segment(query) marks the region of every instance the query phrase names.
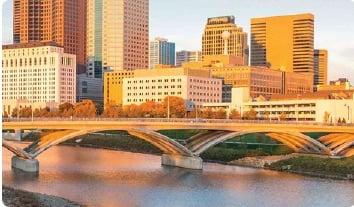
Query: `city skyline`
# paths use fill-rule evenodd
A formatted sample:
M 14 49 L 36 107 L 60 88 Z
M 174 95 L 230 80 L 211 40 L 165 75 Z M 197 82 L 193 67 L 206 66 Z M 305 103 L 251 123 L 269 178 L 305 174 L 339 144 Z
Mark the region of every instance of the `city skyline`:
M 352 54 L 354 53 L 354 43 L 351 39 L 351 36 L 354 32 L 354 26 L 349 22 L 354 19 L 354 13 L 350 12 L 354 10 L 354 2 L 350 0 L 341 0 L 333 2 L 322 0 L 317 0 L 309 2 L 304 0 L 293 2 L 288 0 L 284 1 L 271 0 L 264 2 L 257 0 L 247 2 L 224 0 L 218 1 L 214 0 L 208 1 L 208 7 L 200 6 L 200 1 L 187 1 L 183 0 L 178 2 L 152 0 L 150 3 L 150 39 L 160 35 L 176 43 L 176 51 L 181 50 L 201 50 L 201 41 L 203 32 L 207 18 L 216 16 L 233 15 L 236 17 L 236 24 L 240 25 L 250 35 L 250 18 L 293 14 L 300 13 L 313 13 L 315 17 L 315 48 L 322 49 L 328 49 L 329 63 L 329 80 L 333 80 L 342 77 L 347 77 L 352 82 L 354 82 L 354 59 Z M 4 2 L 3 11 L 3 44 L 11 43 L 12 39 L 12 0 L 8 0 Z M 182 8 L 171 10 L 167 8 Z M 177 15 L 183 12 L 183 15 Z

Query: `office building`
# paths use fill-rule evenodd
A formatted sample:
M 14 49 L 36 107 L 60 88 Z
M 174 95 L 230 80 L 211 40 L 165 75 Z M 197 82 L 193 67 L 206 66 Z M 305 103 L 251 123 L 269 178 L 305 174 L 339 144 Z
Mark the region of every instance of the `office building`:
M 48 106 L 55 107 L 64 102 L 75 103 L 76 97 L 76 60 L 75 55 L 64 53 L 64 48 L 60 47 L 57 43 L 51 42 L 38 42 L 36 43 L 30 43 L 7 45 L 3 45 L 2 72 L 2 92 L 3 110 L 10 114 L 14 108 L 24 104 L 33 105 L 37 107 L 44 107 Z
M 76 78 L 76 100 L 77 102 L 81 102 L 82 100 L 89 99 L 96 103 L 97 105 L 102 106 L 103 106 L 103 79 L 101 78 L 93 78 L 89 77 L 85 74 L 78 74 Z
M 140 104 L 149 101 L 154 101 L 159 102 L 163 101 L 166 96 L 177 96 L 183 98 L 190 108 L 196 105 L 200 106 L 204 103 L 216 103 L 222 101 L 222 80 L 213 78 L 211 77 L 211 73 L 204 70 L 199 70 L 179 68 L 163 68 L 165 69 L 136 70 L 133 78 L 123 78 L 123 105 L 136 104 Z
M 14 43 L 19 43 L 44 42 L 53 41 L 64 48 L 64 53 L 75 54 L 76 56 L 78 67 L 80 69 L 84 68 L 85 60 L 85 39 L 86 5 L 86 0 L 57 0 L 53 1 L 43 0 L 13 0 L 13 37 Z
M 312 122 L 334 124 L 345 121 L 347 123 L 353 123 L 354 119 L 354 91 L 337 94 L 330 92 L 318 92 L 303 94 L 282 95 L 270 100 L 260 100 L 254 101 L 248 96 L 250 88 L 244 87 L 242 88 L 232 88 L 232 101 L 227 103 L 207 103 L 202 106 L 205 108 L 209 108 L 213 110 L 223 109 L 227 111 L 228 116 L 232 110 L 237 110 L 243 116 L 247 112 L 252 110 L 256 112 L 256 118 L 259 119 L 273 121 L 291 121 Z
M 318 85 L 317 87 L 317 91 L 341 91 L 354 90 L 354 89 L 353 85 L 352 87 L 350 81 L 346 78 L 339 78 L 338 80 L 330 81 L 329 84 L 322 85 Z
M 266 66 L 271 68 L 289 72 L 314 73 L 314 16 L 311 14 L 297 14 L 299 15 L 277 16 L 251 19 L 251 66 Z
M 208 18 L 207 23 L 205 27 L 202 39 L 202 52 L 203 58 L 207 55 L 232 55 L 236 56 L 241 57 L 243 61 L 243 65 L 248 65 L 248 55 L 247 34 L 242 28 L 235 24 L 235 16 L 223 16 L 221 17 Z
M 202 68 L 211 70 L 214 77 L 223 79 L 225 84 L 233 85 L 231 87 L 250 87 L 250 96 L 257 99 L 260 95 L 267 99 L 274 94 L 308 93 L 313 91 L 313 77 L 305 73 L 300 73 L 286 72 L 272 69 L 267 67 L 253 66 L 240 66 L 240 60 L 237 56 L 227 55 L 217 55 L 213 56 L 205 56 L 204 61 L 183 63 L 183 67 L 188 68 L 200 69 Z
M 221 102 L 222 98 L 222 80 L 218 79 L 212 78 L 210 73 L 205 70 L 186 69 L 182 68 L 157 68 L 153 69 L 141 69 L 132 71 L 128 70 L 124 71 L 115 71 L 104 73 L 104 104 L 107 105 L 108 103 L 117 105 L 138 104 L 145 102 L 149 100 L 159 102 L 163 100 L 167 96 L 176 96 L 181 97 L 188 102 L 189 106 L 193 106 L 195 104 L 201 105 L 202 103 L 215 102 Z
M 315 86 L 320 85 L 325 85 L 327 84 L 328 72 L 328 54 L 327 50 L 320 49 L 316 49 L 315 51 L 314 49 L 314 82 Z
M 86 36 L 87 48 L 86 61 L 87 67 L 87 73 L 89 77 L 103 78 L 103 71 L 146 68 L 148 68 L 149 20 L 149 0 L 87 0 L 87 38 Z
M 155 66 L 159 64 L 164 65 L 168 65 L 175 66 L 175 43 L 171 42 L 168 42 L 168 40 L 163 38 L 156 38 L 152 41 L 150 41 L 149 50 L 149 67 L 150 69 L 155 68 Z
M 201 51 L 189 51 L 184 50 L 176 52 L 176 67 L 181 67 L 182 65 L 182 63 L 189 62 L 201 61 L 202 60 L 202 56 Z

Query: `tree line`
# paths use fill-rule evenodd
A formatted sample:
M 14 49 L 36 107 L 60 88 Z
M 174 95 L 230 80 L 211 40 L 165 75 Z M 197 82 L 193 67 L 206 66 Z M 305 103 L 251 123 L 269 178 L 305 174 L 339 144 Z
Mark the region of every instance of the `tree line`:
M 33 117 L 67 117 L 90 118 L 96 117 L 113 118 L 167 118 L 169 113 L 169 118 L 193 118 L 216 119 L 227 119 L 227 112 L 223 109 L 214 110 L 210 108 L 201 108 L 188 110 L 184 99 L 175 96 L 166 97 L 162 102 L 155 102 L 151 101 L 145 102 L 139 105 L 135 104 L 120 106 L 113 103 L 108 103 L 102 112 L 99 108 L 92 100 L 84 100 L 75 104 L 67 103 L 60 104 L 58 109 L 52 111 L 49 107 L 33 109 Z M 19 110 L 16 108 L 12 111 L 10 115 L 5 112 L 3 115 L 4 119 L 10 116 L 14 118 L 18 117 L 23 118 L 28 118 L 32 117 L 32 107 L 23 107 Z M 230 119 L 257 119 L 257 112 L 253 110 L 244 112 L 243 116 L 235 109 L 228 114 Z

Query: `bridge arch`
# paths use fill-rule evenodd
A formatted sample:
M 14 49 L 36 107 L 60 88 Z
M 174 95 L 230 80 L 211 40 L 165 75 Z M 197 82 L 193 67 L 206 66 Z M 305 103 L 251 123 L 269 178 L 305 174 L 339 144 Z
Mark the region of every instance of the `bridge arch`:
M 333 153 L 333 154 L 343 156 L 349 157 L 354 155 L 354 134 L 346 133 L 332 133 L 334 134 L 330 134 L 320 137 L 319 140 L 330 149 Z
M 97 129 L 93 130 L 65 130 L 53 132 L 42 137 L 37 141 L 34 142 L 22 150 L 7 144 L 2 146 L 8 149 L 16 155 L 25 159 L 34 159 L 42 153 L 51 147 L 59 144 L 66 141 L 86 134 L 93 133 L 101 131 L 105 131 L 105 129 Z M 130 129 L 126 131 L 131 135 L 132 135 L 136 138 L 144 140 L 155 146 L 160 149 L 163 153 L 168 154 L 174 155 L 189 156 L 193 156 L 193 153 L 185 147 L 176 141 L 173 140 L 168 137 L 161 134 L 157 132 L 145 129 L 138 129 L 130 130 Z
M 296 152 L 315 153 L 320 153 L 324 154 L 331 155 L 331 151 L 324 145 L 308 136 L 301 133 L 293 132 L 285 132 L 272 130 L 268 131 L 259 130 L 247 131 L 240 131 L 236 132 L 232 131 L 228 131 L 210 130 L 212 131 L 203 132 L 196 135 L 188 139 L 186 147 L 192 151 L 195 155 L 199 155 L 208 149 L 220 143 L 228 140 L 238 136 L 241 136 L 253 133 L 264 133 L 272 139 L 284 144 Z

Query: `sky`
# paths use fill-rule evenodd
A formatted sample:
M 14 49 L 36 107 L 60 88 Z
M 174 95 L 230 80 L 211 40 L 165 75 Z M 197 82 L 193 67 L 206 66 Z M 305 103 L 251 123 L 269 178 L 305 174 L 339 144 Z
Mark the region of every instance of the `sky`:
M 258 0 L 150 0 L 150 39 L 157 37 L 162 37 L 167 38 L 171 41 L 176 43 L 176 50 L 201 50 L 201 40 L 202 34 L 207 18 L 217 16 L 234 15 L 236 19 L 236 24 L 244 28 L 246 32 L 250 33 L 250 19 L 254 17 L 260 17 L 304 13 L 311 13 L 315 15 L 315 48 L 327 49 L 329 53 L 329 79 L 332 80 L 341 77 L 348 78 L 354 84 L 354 0 Z M 5 0 L 2 8 L 3 14 L 2 34 L 4 43 L 12 43 L 12 0 Z

